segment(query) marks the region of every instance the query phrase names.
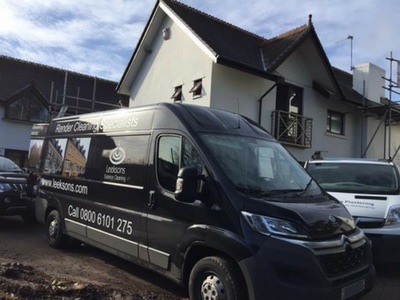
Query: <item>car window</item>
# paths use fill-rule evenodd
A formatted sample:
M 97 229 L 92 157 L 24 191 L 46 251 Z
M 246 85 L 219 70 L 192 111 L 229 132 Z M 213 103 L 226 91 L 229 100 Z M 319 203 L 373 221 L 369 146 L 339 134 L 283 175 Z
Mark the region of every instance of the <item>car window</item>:
M 4 157 L 0 157 L 0 172 L 12 172 L 19 173 L 23 172 L 21 168 L 12 161 Z

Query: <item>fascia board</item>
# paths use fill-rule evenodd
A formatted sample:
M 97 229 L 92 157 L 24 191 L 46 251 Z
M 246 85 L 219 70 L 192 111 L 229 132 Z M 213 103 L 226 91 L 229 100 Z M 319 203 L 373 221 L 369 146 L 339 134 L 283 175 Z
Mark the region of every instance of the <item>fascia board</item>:
M 147 41 L 151 40 L 155 35 L 155 30 L 157 30 L 163 19 L 163 12 L 157 7 L 148 22 L 143 32 L 133 53 L 125 71 L 117 87 L 117 92 L 126 95 L 130 95 L 130 86 L 142 63 L 146 56 L 146 52 L 142 48 L 146 47 Z

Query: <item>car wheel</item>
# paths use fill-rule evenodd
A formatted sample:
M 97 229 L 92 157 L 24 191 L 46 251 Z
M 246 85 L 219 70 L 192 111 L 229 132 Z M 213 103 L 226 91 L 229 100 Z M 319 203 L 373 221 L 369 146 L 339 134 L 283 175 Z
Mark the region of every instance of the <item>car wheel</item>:
M 215 300 L 242 300 L 247 298 L 245 294 L 245 288 L 243 284 L 243 280 L 240 272 L 237 266 L 233 261 L 219 257 L 205 257 L 196 263 L 191 272 L 189 279 L 189 292 L 191 300 L 200 300 L 204 299 Z
M 52 210 L 49 214 L 46 220 L 47 238 L 49 245 L 54 248 L 61 248 L 66 245 L 67 240 L 67 236 L 63 234 L 63 225 L 59 212 L 56 210 Z

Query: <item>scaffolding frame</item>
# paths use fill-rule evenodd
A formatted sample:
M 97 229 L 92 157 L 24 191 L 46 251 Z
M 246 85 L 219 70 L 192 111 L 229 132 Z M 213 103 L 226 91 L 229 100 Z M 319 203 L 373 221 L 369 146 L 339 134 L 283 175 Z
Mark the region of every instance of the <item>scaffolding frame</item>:
M 61 96 L 61 103 L 57 103 L 58 95 L 58 89 L 54 94 L 54 81 L 51 82 L 50 97 L 49 106 L 50 118 L 51 120 L 54 116 L 59 117 L 63 116 L 69 111 L 74 111 L 75 115 L 81 112 L 94 112 L 96 104 L 103 105 L 110 108 L 110 109 L 123 107 L 121 99 L 117 104 L 101 101 L 96 100 L 97 82 L 97 77 L 93 77 L 93 85 L 92 98 L 86 98 L 80 97 L 80 86 L 77 87 L 77 91 L 76 95 L 67 95 L 68 76 L 69 72 L 65 71 L 64 79 L 63 92 Z M 90 103 L 90 108 L 78 105 L 83 102 Z M 75 100 L 75 104 L 72 106 L 70 101 L 67 106 L 67 99 Z
M 389 97 L 388 101 L 384 104 L 386 108 L 382 118 L 366 148 L 362 153 L 362 157 L 366 157 L 365 156 L 377 133 L 383 123 L 385 124 L 384 139 L 383 159 L 386 159 L 386 154 L 388 154 L 388 160 L 392 161 L 398 153 L 400 149 L 400 144 L 392 156 L 391 153 L 391 147 L 392 129 L 393 117 L 392 115 L 393 111 L 400 101 L 393 101 L 392 96 L 394 94 L 400 95 L 400 93 L 392 89 L 395 88 L 399 88 L 399 82 L 393 81 L 393 62 L 397 62 L 400 66 L 400 60 L 394 59 L 391 51 L 390 56 L 385 59 L 389 61 L 390 67 L 390 71 L 389 78 L 383 77 L 388 86 L 381 86 L 389 92 Z M 363 93 L 363 121 L 364 119 L 366 110 L 365 106 L 364 97 Z M 362 131 L 364 131 L 364 120 L 363 123 L 363 127 Z M 388 150 L 386 148 L 388 144 Z

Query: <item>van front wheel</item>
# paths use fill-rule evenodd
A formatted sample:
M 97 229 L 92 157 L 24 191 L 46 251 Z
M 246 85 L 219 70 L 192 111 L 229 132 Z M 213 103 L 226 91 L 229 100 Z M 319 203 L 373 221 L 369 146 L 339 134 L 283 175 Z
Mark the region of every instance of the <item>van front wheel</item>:
M 239 300 L 246 299 L 245 294 L 245 290 L 241 276 L 241 274 L 237 266 L 233 261 L 220 257 L 205 257 L 196 263 L 191 272 L 189 279 L 189 289 L 190 299 L 197 300 L 205 299 L 216 300 Z
M 49 214 L 46 220 L 47 238 L 49 245 L 54 248 L 61 248 L 66 245 L 67 240 L 67 236 L 63 234 L 63 227 L 61 218 L 59 212 L 56 210 L 52 210 Z

